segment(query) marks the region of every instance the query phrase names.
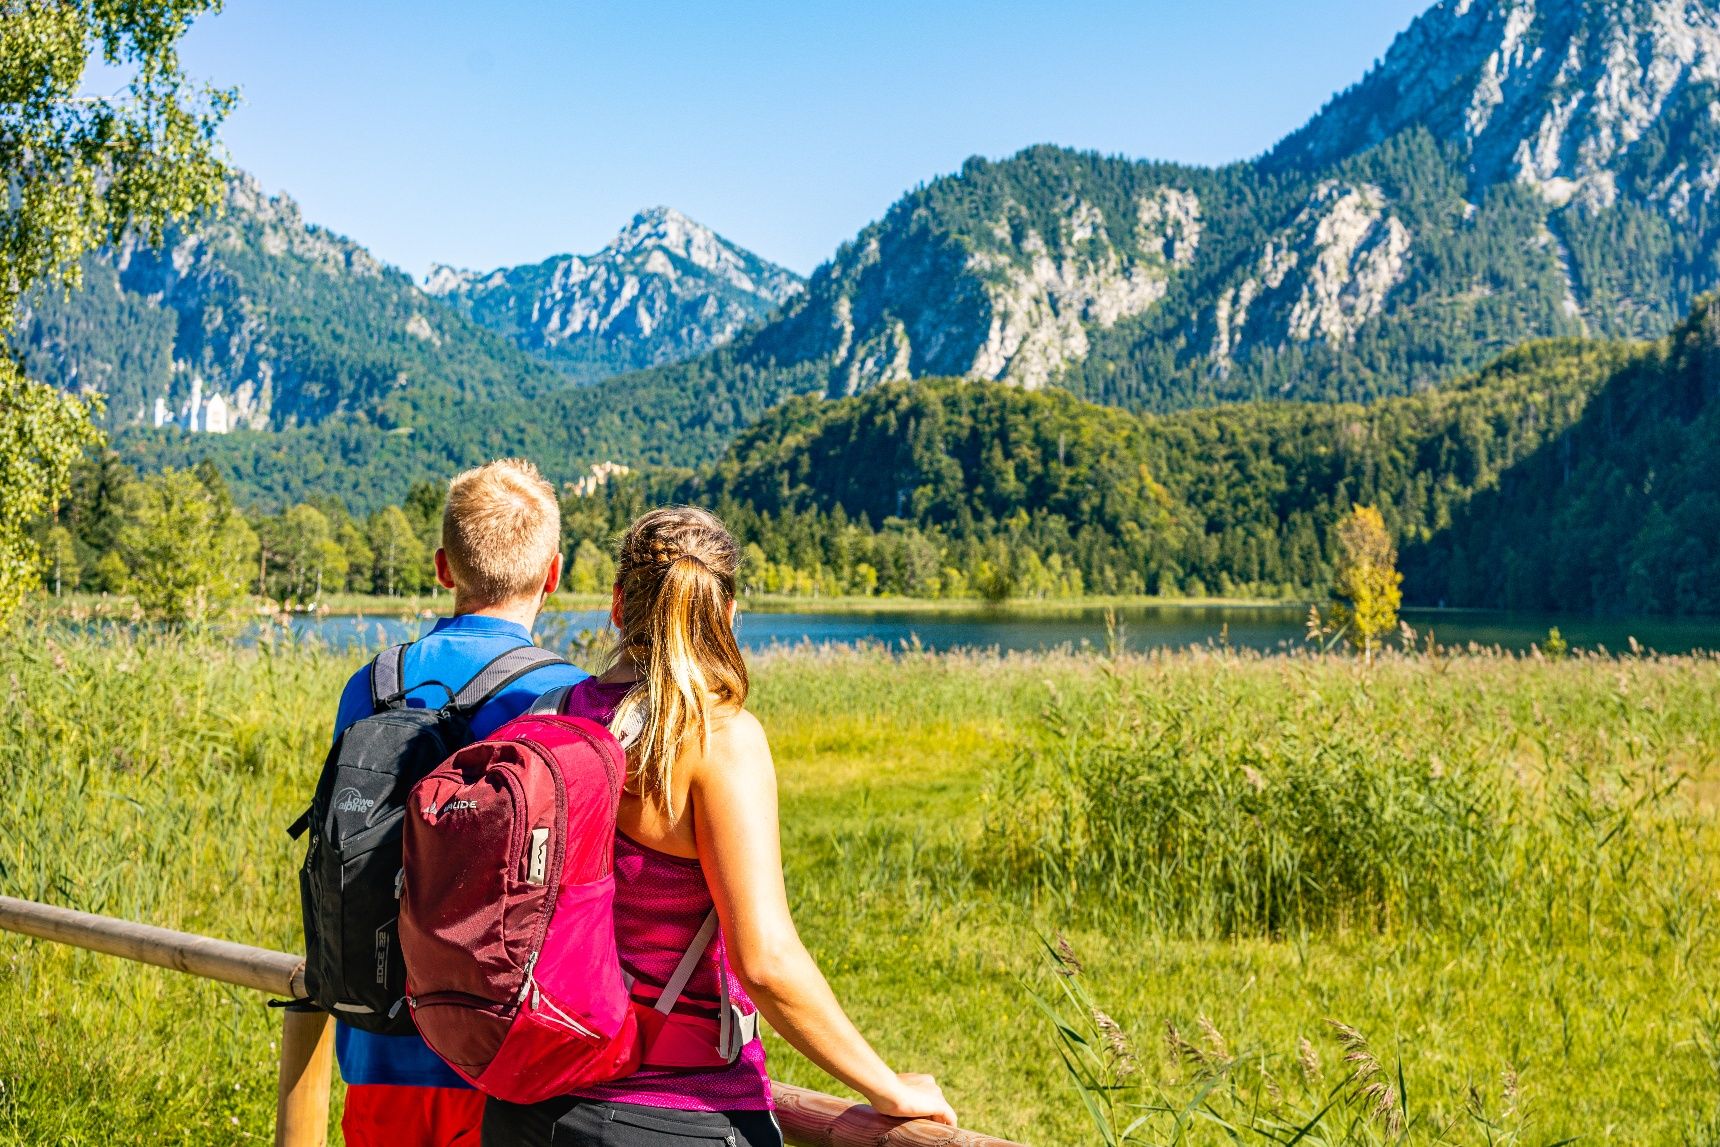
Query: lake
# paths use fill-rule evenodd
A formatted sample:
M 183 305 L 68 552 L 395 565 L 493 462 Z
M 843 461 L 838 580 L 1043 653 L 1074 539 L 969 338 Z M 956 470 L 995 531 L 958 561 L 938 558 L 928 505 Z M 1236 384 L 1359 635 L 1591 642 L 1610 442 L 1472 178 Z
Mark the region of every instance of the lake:
M 893 648 L 915 645 L 932 650 L 967 648 L 1025 651 L 1106 646 L 1106 611 L 1100 607 L 1062 608 L 1036 613 L 1018 607 L 989 611 L 931 611 L 896 608 L 881 603 L 878 608 L 834 613 L 742 610 L 736 628 L 743 647 L 755 651 L 779 645 L 880 643 Z M 1720 619 L 1612 619 L 1483 611 L 1405 610 L 1403 619 L 1424 636 L 1431 630 L 1441 645 L 1482 644 L 1520 652 L 1545 641 L 1549 627 L 1558 626 L 1571 647 L 1626 652 L 1632 637 L 1645 649 L 1668 653 L 1720 649 Z M 1305 646 L 1306 605 L 1204 605 L 1142 604 L 1115 609 L 1128 649 L 1180 648 L 1225 641 L 1238 648 L 1271 651 Z M 426 620 L 375 617 L 331 616 L 297 618 L 292 626 L 298 636 L 316 635 L 334 645 L 373 645 L 415 638 L 432 623 Z M 585 631 L 607 626 L 606 611 L 577 610 L 546 614 L 539 625 L 540 637 L 557 646 Z

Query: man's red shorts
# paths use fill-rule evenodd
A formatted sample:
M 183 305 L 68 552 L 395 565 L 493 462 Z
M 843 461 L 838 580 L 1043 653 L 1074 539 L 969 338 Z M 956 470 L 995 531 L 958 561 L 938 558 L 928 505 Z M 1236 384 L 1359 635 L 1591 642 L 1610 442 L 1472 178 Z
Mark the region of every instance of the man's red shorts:
M 342 1128 L 346 1147 L 475 1147 L 479 1145 L 485 1096 L 476 1090 L 433 1087 L 370 1084 L 347 1086 Z

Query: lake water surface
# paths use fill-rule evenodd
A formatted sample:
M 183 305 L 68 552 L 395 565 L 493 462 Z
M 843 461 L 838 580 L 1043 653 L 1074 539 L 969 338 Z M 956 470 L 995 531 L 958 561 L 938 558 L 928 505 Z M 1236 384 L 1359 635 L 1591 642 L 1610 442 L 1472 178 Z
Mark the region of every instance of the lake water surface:
M 934 650 L 969 648 L 1026 651 L 1088 646 L 1103 648 L 1107 639 L 1105 609 L 1098 607 L 1033 613 L 1022 610 L 936 612 L 880 607 L 840 613 L 741 611 L 736 629 L 744 649 L 757 650 L 779 645 L 880 643 L 893 648 L 915 645 Z M 1620 619 L 1452 610 L 1405 610 L 1403 619 L 1425 637 L 1430 630 L 1441 645 L 1482 644 L 1522 652 L 1533 643 L 1544 643 L 1550 626 L 1558 626 L 1571 647 L 1626 652 L 1633 636 L 1642 648 L 1668 653 L 1720 649 L 1720 619 Z M 1306 605 L 1165 605 L 1125 606 L 1114 611 L 1128 649 L 1178 648 L 1227 641 L 1235 647 L 1266 651 L 1305 647 Z M 373 617 L 334 616 L 296 619 L 293 629 L 300 635 L 315 634 L 335 645 L 373 645 L 416 638 L 433 623 L 427 620 Z M 540 637 L 556 645 L 608 624 L 606 611 L 582 610 L 546 614 L 539 626 Z

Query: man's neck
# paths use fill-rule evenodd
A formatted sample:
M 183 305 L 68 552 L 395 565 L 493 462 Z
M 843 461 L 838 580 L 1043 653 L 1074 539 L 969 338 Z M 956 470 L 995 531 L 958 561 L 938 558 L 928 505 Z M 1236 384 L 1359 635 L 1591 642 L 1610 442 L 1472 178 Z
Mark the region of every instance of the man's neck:
M 541 599 L 535 596 L 492 605 L 466 606 L 457 596 L 453 616 L 479 616 L 495 618 L 519 624 L 530 633 L 541 608 Z

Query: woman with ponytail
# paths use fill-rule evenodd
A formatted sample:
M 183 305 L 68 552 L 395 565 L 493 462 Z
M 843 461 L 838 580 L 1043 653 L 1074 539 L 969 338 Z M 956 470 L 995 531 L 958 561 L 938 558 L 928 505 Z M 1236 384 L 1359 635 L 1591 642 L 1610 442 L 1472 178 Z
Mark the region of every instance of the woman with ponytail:
M 754 1032 L 755 1009 L 791 1045 L 887 1115 L 925 1117 L 954 1125 L 954 1114 L 931 1076 L 892 1072 L 855 1028 L 797 935 L 788 907 L 781 866 L 776 779 L 765 733 L 746 705 L 749 675 L 733 632 L 738 546 L 719 520 L 701 509 L 678 507 L 650 511 L 633 523 L 622 540 L 611 614 L 621 639 L 609 671 L 572 688 L 562 711 L 608 724 L 628 750 L 628 779 L 619 814 L 615 857 L 617 938 L 624 969 L 635 979 L 635 992 L 658 993 L 673 981 L 688 949 L 701 952 L 680 998 L 722 1017 L 723 1031 L 745 1041 L 726 1065 L 667 1070 L 652 1068 L 577 1095 L 527 1107 L 489 1101 L 482 1130 L 485 1147 L 550 1144 L 634 1147 L 722 1141 L 733 1147 L 781 1147 L 761 1043 Z

